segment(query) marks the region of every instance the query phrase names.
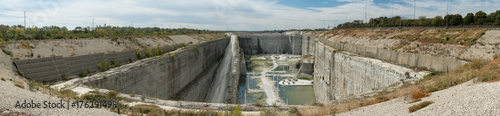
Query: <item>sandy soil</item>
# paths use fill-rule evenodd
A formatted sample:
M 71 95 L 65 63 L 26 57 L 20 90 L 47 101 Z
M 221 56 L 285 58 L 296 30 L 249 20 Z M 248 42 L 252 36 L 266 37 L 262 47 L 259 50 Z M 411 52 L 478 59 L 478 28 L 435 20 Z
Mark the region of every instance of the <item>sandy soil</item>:
M 422 99 L 422 101 L 414 103 L 408 103 L 409 100 L 406 100 L 402 98 L 395 99 L 377 104 L 352 110 L 352 111 L 342 113 L 337 115 L 344 116 L 409 116 L 407 115 L 422 116 L 430 115 L 434 116 L 457 115 L 480 115 L 484 116 L 489 115 L 500 115 L 500 96 L 500 92 L 498 88 L 500 88 L 500 82 L 486 83 L 473 83 L 473 81 L 470 81 L 444 90 L 433 92 L 431 96 Z M 431 101 L 435 103 L 409 114 L 408 108 L 423 101 Z
M 0 109 L 7 109 L 14 112 L 23 112 L 29 115 L 47 115 L 66 116 L 70 115 L 74 116 L 83 115 L 81 116 L 92 115 L 119 115 L 104 109 L 97 109 L 75 108 L 65 109 L 33 108 L 15 108 L 16 102 L 20 101 L 21 104 L 25 100 L 30 101 L 39 102 L 43 104 L 44 101 L 51 102 L 57 102 L 61 100 L 56 97 L 50 96 L 39 91 L 33 92 L 16 86 L 13 84 L 18 83 L 22 85 L 26 88 L 28 88 L 28 86 L 25 79 L 14 74 L 12 70 L 12 62 L 10 59 L 10 57 L 3 53 L 0 53 L 0 78 L 5 79 L 0 81 Z

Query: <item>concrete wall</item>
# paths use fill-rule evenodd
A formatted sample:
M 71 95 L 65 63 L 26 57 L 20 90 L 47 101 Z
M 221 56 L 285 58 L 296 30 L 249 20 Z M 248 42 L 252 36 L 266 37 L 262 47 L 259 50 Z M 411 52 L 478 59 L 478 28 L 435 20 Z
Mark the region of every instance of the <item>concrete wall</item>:
M 213 69 L 216 69 L 221 58 L 220 58 L 229 42 L 229 39 L 221 39 L 203 43 L 196 46 L 191 46 L 172 52 L 173 55 L 166 55 L 154 58 L 147 59 L 135 62 L 127 66 L 117 70 L 104 72 L 101 75 L 107 77 L 90 81 L 88 82 L 101 88 L 105 88 L 111 90 L 116 90 L 123 93 L 129 93 L 133 91 L 133 93 L 163 99 L 171 99 L 197 101 L 202 101 L 201 98 L 205 98 L 214 73 Z M 92 75 L 95 76 L 101 76 L 99 75 Z
M 302 36 L 300 35 L 295 35 L 275 34 L 240 34 L 239 36 L 238 34 L 239 41 L 239 45 L 243 50 L 246 55 L 263 54 L 296 54 L 300 55 L 302 51 Z

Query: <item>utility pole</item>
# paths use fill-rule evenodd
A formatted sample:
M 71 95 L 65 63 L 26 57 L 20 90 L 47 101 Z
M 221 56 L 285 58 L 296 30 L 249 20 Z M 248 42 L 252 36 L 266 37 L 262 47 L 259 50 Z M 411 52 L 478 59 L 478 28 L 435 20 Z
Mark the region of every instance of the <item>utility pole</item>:
M 93 20 L 92 23 L 92 31 L 96 30 L 95 29 L 95 19 L 91 19 Z
M 24 11 L 24 27 L 26 30 L 26 12 L 28 11 Z
M 366 24 L 367 20 L 367 4 L 365 4 L 365 21 L 364 21 Z
M 346 17 L 344 18 L 346 18 L 345 22 L 347 23 L 347 11 L 346 13 Z
M 414 18 L 416 21 L 416 0 L 414 0 Z
M 447 7 L 447 11 L 445 17 L 446 17 L 448 15 L 449 11 L 448 0 L 446 2 Z M 446 22 L 446 28 L 448 28 L 448 20 L 445 18 Z

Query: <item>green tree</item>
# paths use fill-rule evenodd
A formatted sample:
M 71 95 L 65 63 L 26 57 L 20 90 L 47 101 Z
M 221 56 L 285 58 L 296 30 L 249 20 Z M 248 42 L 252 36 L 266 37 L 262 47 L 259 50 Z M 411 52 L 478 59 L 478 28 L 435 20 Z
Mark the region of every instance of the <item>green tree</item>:
M 2 32 L 0 32 L 0 41 L 7 41 L 5 40 L 4 40 Z
M 500 25 L 500 15 L 497 15 L 496 18 L 495 23 L 496 25 Z
M 464 18 L 464 25 L 470 25 L 474 23 L 474 14 L 472 13 L 468 13 Z
M 146 57 L 150 57 L 154 56 L 154 55 L 151 49 L 147 48 L 145 53 L 146 55 Z
M 139 49 L 136 54 L 137 58 L 138 59 L 142 59 L 143 58 L 141 54 L 141 51 Z
M 477 11 L 474 17 L 474 20 L 475 24 L 482 25 L 485 21 L 487 17 L 487 14 L 486 13 L 482 11 L 478 11 L 478 13 Z
M 432 21 L 432 25 L 435 26 L 439 26 L 443 25 L 443 18 L 440 16 L 436 16 Z
M 458 25 L 462 24 L 463 20 L 462 16 L 459 14 L 455 14 L 457 15 L 453 15 L 450 21 L 450 25 Z
M 106 30 L 102 29 L 97 29 L 96 32 L 96 37 L 103 37 L 107 34 Z
M 494 12 L 490 13 L 487 17 L 486 22 L 487 25 L 493 25 L 495 21 L 497 15 L 496 12 Z

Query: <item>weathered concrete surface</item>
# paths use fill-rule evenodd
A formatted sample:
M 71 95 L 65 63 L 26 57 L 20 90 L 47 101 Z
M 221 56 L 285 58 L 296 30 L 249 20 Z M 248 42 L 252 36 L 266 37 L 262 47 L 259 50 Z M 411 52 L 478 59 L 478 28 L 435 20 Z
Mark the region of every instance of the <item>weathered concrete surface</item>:
M 204 98 L 207 90 L 208 92 L 209 87 L 205 87 L 211 82 L 212 75 L 211 70 L 218 66 L 217 62 L 219 58 L 224 52 L 229 42 L 229 39 L 221 39 L 203 43 L 196 45 L 192 45 L 173 52 L 168 55 L 147 59 L 132 63 L 118 69 L 97 74 L 92 76 L 96 78 L 96 80 L 90 80 L 89 82 L 101 88 L 112 90 L 116 90 L 122 93 L 131 93 L 132 91 L 136 94 L 159 98 L 162 99 L 171 99 L 175 98 L 179 100 L 203 101 L 198 98 Z
M 240 34 L 242 35 L 238 35 L 240 43 L 239 45 L 243 50 L 246 55 L 263 54 L 301 54 L 302 50 L 302 36 L 300 35 L 296 35 L 274 34 Z
M 313 81 L 316 100 L 320 103 L 327 103 L 347 97 L 360 94 L 371 92 L 374 90 L 381 89 L 390 85 L 409 79 L 418 79 L 423 77 L 426 73 L 417 73 L 410 69 L 400 66 L 395 65 L 378 60 L 369 58 L 361 57 L 351 53 L 345 52 L 340 52 L 335 49 L 318 42 L 316 46 L 314 72 L 314 81 Z M 408 71 L 409 76 L 404 74 Z

